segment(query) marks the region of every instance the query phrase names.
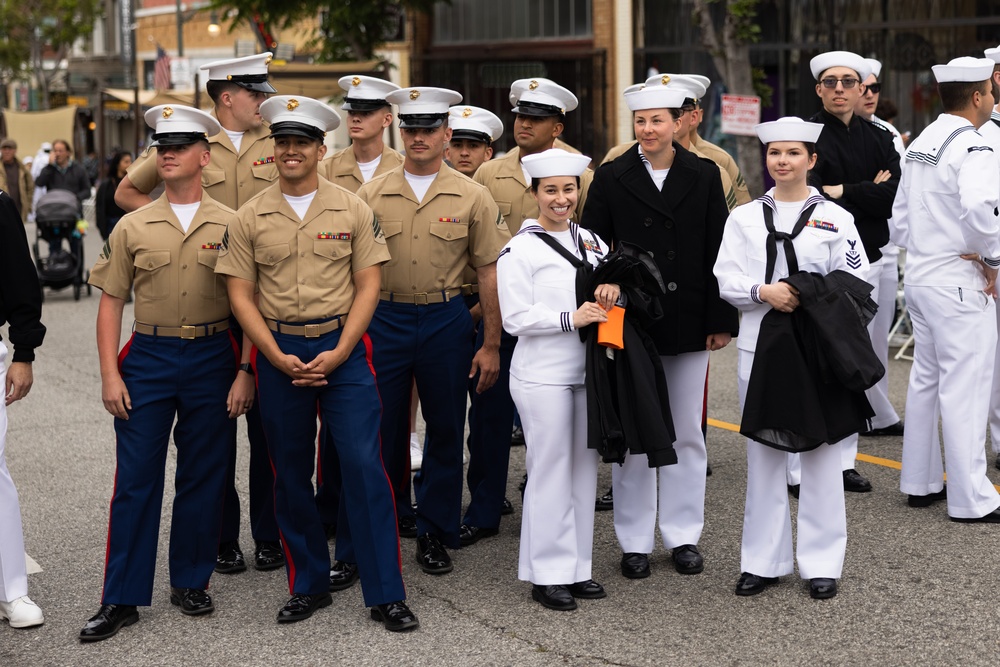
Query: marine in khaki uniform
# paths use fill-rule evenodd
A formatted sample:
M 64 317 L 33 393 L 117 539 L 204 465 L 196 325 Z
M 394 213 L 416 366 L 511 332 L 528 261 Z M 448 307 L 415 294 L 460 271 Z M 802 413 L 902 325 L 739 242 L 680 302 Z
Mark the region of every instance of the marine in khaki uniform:
M 213 272 L 227 226 L 235 220 L 234 212 L 204 194 L 200 183 L 201 171 L 210 161 L 207 137 L 219 131 L 218 122 L 206 113 L 185 106 L 158 106 L 146 112 L 146 123 L 155 127 L 156 166 L 167 189 L 156 201 L 123 217 L 112 233 L 90 275 L 90 283 L 103 290 L 96 324 L 104 406 L 115 418 L 117 467 L 110 511 L 102 606 L 79 633 L 82 641 L 104 640 L 140 619 L 135 607 L 151 605 L 168 442 L 173 432 L 177 455 L 170 551 L 170 601 L 188 616 L 212 612 L 215 606 L 206 591 L 215 565 L 229 450 L 223 445 L 235 437 L 235 417 L 248 409 L 253 399 L 253 379 L 237 370 L 238 359 L 229 327 L 230 308 L 224 280 Z M 124 301 L 134 288 L 135 323 L 132 338 L 119 352 Z
M 206 88 L 215 105 L 213 113 L 223 129 L 209 139 L 212 149 L 211 163 L 202 171 L 202 183 L 209 196 L 235 210 L 272 184 L 278 178 L 274 161 L 273 142 L 259 112 L 260 105 L 275 89 L 267 80 L 267 66 L 271 60 L 271 52 L 256 55 L 214 62 L 201 67 L 209 73 Z M 125 210 L 134 210 L 150 201 L 149 194 L 160 183 L 152 153 L 148 151 L 133 163 L 116 191 L 116 202 Z
M 383 134 L 393 121 L 392 108 L 384 96 L 400 87 L 386 80 L 368 76 L 356 75 L 342 77 L 338 83 L 347 94 L 342 109 L 347 112 L 347 125 L 352 144 L 319 163 L 319 173 L 329 181 L 354 193 L 367 181 L 402 164 L 403 156 L 384 144 Z M 328 435 L 324 435 L 319 455 L 320 459 L 317 480 L 316 500 L 327 537 L 334 537 L 338 526 L 346 522 L 346 517 L 340 507 L 341 482 L 340 467 L 335 448 Z M 356 580 L 356 568 L 349 564 L 335 563 L 331 577 L 342 577 L 345 585 Z
M 343 77 L 337 82 L 347 94 L 342 109 L 347 112 L 347 122 L 351 145 L 337 152 L 320 164 L 320 174 L 330 181 L 354 193 L 366 182 L 403 164 L 403 155 L 384 144 L 383 137 L 385 129 L 391 126 L 393 118 L 391 106 L 384 97 L 398 88 L 395 84 L 375 77 L 356 75 Z
M 234 210 L 271 185 L 277 176 L 273 155 L 273 142 L 259 112 L 259 107 L 269 93 L 276 91 L 267 80 L 267 68 L 271 53 L 213 62 L 201 67 L 208 72 L 207 90 L 215 105 L 213 113 L 222 129 L 210 138 L 211 162 L 202 172 L 202 185 L 209 196 Z M 273 506 L 273 474 L 268 460 L 259 413 L 255 404 L 246 415 L 250 454 L 249 473 L 249 509 L 251 530 L 255 543 L 254 567 L 259 570 L 280 569 L 284 563 Z M 240 532 L 240 500 L 235 487 L 236 445 L 234 440 L 230 454 L 230 468 L 216 571 L 232 575 L 246 570 L 246 562 L 238 541 Z M 148 195 L 159 183 L 154 160 L 144 157 L 132 165 L 116 191 L 116 201 L 126 210 L 132 210 L 149 201 Z M 241 368 L 249 374 L 253 370 L 249 364 L 250 348 L 241 348 Z M 242 344 L 243 336 L 234 319 L 234 332 L 237 342 Z
M 516 234 L 525 219 L 535 219 L 538 213 L 537 204 L 530 191 L 530 179 L 526 175 L 520 161 L 523 156 L 539 153 L 552 148 L 564 128 L 566 113 L 575 109 L 578 104 L 576 95 L 546 78 L 516 80 L 511 86 L 510 99 L 515 117 L 513 134 L 518 147 L 510 151 L 502 158 L 485 163 L 476 173 L 474 180 L 486 186 L 492 195 L 505 219 L 512 234 Z M 581 177 L 580 195 L 575 220 L 578 221 L 585 204 L 587 191 L 593 178 L 593 171 L 588 169 Z
M 370 208 L 353 194 L 318 177 L 318 164 L 326 150 L 322 138 L 341 121 L 331 107 L 306 97 L 276 96 L 261 105 L 261 114 L 270 121 L 280 181 L 243 207 L 229 232 L 216 270 L 225 275 L 237 317 L 256 347 L 254 356 L 263 424 L 275 473 L 275 507 L 286 555 L 290 599 L 278 613 L 278 623 L 301 621 L 331 603 L 330 557 L 311 482 L 314 471 L 317 408 L 338 452 L 343 474 L 344 500 L 361 559 L 359 571 L 366 605 L 373 620 L 381 620 L 389 631 L 417 628 L 417 620 L 405 603 L 391 489 L 380 458 L 378 429 L 381 407 L 371 364 L 372 344 L 365 332 L 378 300 L 382 265 L 390 256 Z
M 495 274 L 497 255 L 511 235 L 488 191 L 443 163 L 444 146 L 452 137 L 447 122 L 449 106 L 462 101 L 458 92 L 436 88 L 410 88 L 389 94 L 388 101 L 399 105 L 400 128 L 406 152 L 404 165 L 364 185 L 357 194 L 371 205 L 384 232 L 392 258 L 383 271 L 381 301 L 368 330 L 374 346 L 374 362 L 383 409 L 381 437 L 384 461 L 395 489 L 397 516 L 413 516 L 406 487 L 409 481 L 409 397 L 415 378 L 428 433 L 417 494 L 417 563 L 429 575 L 450 572 L 453 566 L 444 545 L 458 548 L 462 493 L 462 460 L 467 378 L 480 372 L 478 391 L 485 391 L 495 383 L 499 370 L 500 323 Z M 460 294 L 466 265 L 476 268 L 485 327 L 483 348 L 473 354 L 473 321 Z M 338 531 L 337 559 L 351 561 L 354 555 L 344 550 L 344 536 Z

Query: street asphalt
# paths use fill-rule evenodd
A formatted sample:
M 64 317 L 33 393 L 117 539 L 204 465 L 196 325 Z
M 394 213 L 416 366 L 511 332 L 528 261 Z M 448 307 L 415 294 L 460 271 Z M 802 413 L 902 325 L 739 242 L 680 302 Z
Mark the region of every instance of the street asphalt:
M 578 665 L 996 665 L 1000 659 L 1000 611 L 995 590 L 1000 577 L 1000 526 L 949 523 L 943 504 L 911 510 L 898 490 L 901 438 L 862 438 L 859 452 L 877 462 L 859 461 L 858 470 L 872 480 L 874 492 L 847 497 L 849 541 L 839 596 L 827 601 L 811 600 L 805 582 L 791 575 L 756 597 L 740 598 L 732 593 L 738 576 L 746 468 L 743 437 L 724 427 L 710 426 L 707 445 L 714 474 L 708 480 L 705 529 L 700 544 L 706 563 L 702 575 L 677 575 L 662 545 L 652 554 L 652 576 L 644 581 L 623 579 L 610 511 L 596 515 L 593 576 L 607 588 L 606 600 L 583 600 L 575 612 L 550 612 L 531 600 L 529 584 L 516 580 L 521 505 L 517 485 L 524 471 L 524 448 L 512 448 L 508 493 L 517 511 L 502 521 L 500 535 L 453 552 L 454 572 L 437 578 L 421 572 L 414 561 L 414 540 L 402 539 L 403 566 L 409 602 L 422 624 L 414 633 L 392 634 L 368 618 L 358 586 L 334 595 L 334 603 L 303 622 L 278 626 L 274 617 L 289 595 L 284 570 L 213 576 L 211 588 L 217 610 L 206 617 L 185 617 L 170 603 L 166 556 L 175 456 L 171 449 L 152 607 L 140 609 L 140 621 L 107 641 L 81 645 L 77 633 L 100 604 L 109 502 L 115 469 L 113 423 L 102 407 L 94 327 L 100 292 L 74 302 L 71 290 L 46 291 L 43 319 L 49 333 L 34 365 L 35 384 L 29 396 L 9 409 L 7 463 L 19 489 L 27 552 L 42 570 L 29 576 L 29 594 L 46 613 L 43 627 L 16 631 L 0 621 L 0 667 L 38 665 L 347 665 L 351 666 Z M 709 416 L 723 425 L 738 423 L 734 350 L 732 346 L 712 355 Z M 890 361 L 891 399 L 902 414 L 910 362 Z M 241 421 L 238 479 L 246 511 L 247 446 Z M 95 232 L 85 239 L 89 264 L 97 257 L 101 240 Z M 610 485 L 610 466 L 601 465 L 598 493 Z M 244 517 L 242 546 L 250 555 L 254 546 Z M 1000 482 L 989 451 L 990 479 Z M 131 326 L 132 306 L 126 306 L 126 328 Z

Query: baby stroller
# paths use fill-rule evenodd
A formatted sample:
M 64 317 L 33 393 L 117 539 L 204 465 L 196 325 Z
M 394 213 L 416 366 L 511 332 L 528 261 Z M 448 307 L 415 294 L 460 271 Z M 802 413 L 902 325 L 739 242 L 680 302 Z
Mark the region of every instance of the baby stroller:
M 40 285 L 56 290 L 72 286 L 74 300 L 79 300 L 84 286 L 90 296 L 89 271 L 84 268 L 84 252 L 81 232 L 76 228 L 82 212 L 80 204 L 75 193 L 65 190 L 48 190 L 38 201 L 35 212 L 36 228 L 36 237 L 33 248 Z M 49 253 L 43 257 L 40 251 L 40 239 L 48 243 Z

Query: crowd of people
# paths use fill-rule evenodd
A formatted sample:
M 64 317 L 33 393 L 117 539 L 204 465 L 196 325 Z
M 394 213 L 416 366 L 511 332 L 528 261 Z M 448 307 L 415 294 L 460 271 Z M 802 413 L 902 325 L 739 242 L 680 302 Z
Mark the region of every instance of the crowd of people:
M 1000 523 L 1000 495 L 986 477 L 985 428 L 1000 423 L 995 285 L 1000 259 L 1000 112 L 1000 48 L 933 67 L 944 112 L 905 149 L 898 131 L 875 115 L 881 64 L 844 50 L 822 53 L 809 63 L 821 109 L 809 119 L 783 118 L 756 126 L 774 188 L 753 200 L 733 158 L 697 134 L 709 80 L 697 74 L 652 74 L 623 92 L 636 135 L 598 163 L 558 139 L 579 101 L 571 90 L 541 77 L 511 83 L 514 149 L 493 157 L 504 121 L 446 88 L 399 86 L 365 75 L 343 77 L 343 116 L 323 101 L 276 93 L 266 77 L 270 53 L 206 64 L 213 114 L 178 105 L 159 105 L 145 113 L 153 143 L 135 163 L 119 155 L 99 195 L 107 240 L 89 278 L 102 292 L 96 323 L 103 404 L 115 419 L 117 465 L 100 608 L 79 633 L 82 642 L 105 640 L 140 619 L 138 607 L 151 605 L 167 447 L 172 433 L 178 456 L 169 551 L 170 601 L 188 616 L 212 613 L 211 574 L 236 574 L 249 566 L 240 544 L 241 502 L 236 490 L 237 417 L 247 419 L 252 566 L 260 570 L 285 569 L 290 597 L 275 617 L 280 624 L 307 619 L 359 580 L 370 616 L 392 632 L 419 627 L 403 586 L 400 537 L 416 538 L 412 554 L 423 573 L 443 576 L 455 568 L 449 552 L 496 535 L 510 503 L 505 496 L 512 429 L 517 417 L 527 446 L 518 573 L 539 605 L 564 612 L 607 593 L 592 577 L 595 503 L 612 504 L 624 578 L 648 578 L 656 526 L 678 574 L 700 574 L 708 459 L 704 433 L 709 355 L 736 340 L 742 431 L 747 437 L 747 491 L 737 596 L 755 595 L 797 569 L 815 600 L 836 596 L 847 544 L 845 492 L 867 493 L 873 486 L 855 468 L 859 436 L 903 436 L 902 490 L 913 508 L 944 501 L 953 521 Z M 0 319 L 10 322 L 14 361 L 4 380 L 8 405 L 31 388 L 31 360 L 45 333 L 22 226 L 26 184 L 15 197 L 0 193 L 1 285 L 14 275 L 25 289 L 1 294 Z M 43 612 L 28 598 L 17 496 L 3 461 L 5 411 L 0 405 L 0 613 L 14 628 L 40 625 Z M 895 310 L 899 248 L 906 249 L 904 287 L 917 345 L 906 404 L 907 428 L 886 395 L 887 335 Z M 418 473 L 411 466 L 412 392 L 418 391 L 427 432 Z M 328 158 L 324 137 L 344 121 L 353 143 Z M 57 152 L 53 169 L 37 181 L 50 187 L 77 178 Z M 121 345 L 124 305 L 134 292 L 135 321 L 131 338 Z M 597 499 L 600 459 L 613 463 L 611 490 Z M 386 146 L 382 136 L 395 119 L 402 138 L 402 154 Z M 799 499 L 794 547 L 789 495 Z M 469 462 L 462 482 L 467 419 Z

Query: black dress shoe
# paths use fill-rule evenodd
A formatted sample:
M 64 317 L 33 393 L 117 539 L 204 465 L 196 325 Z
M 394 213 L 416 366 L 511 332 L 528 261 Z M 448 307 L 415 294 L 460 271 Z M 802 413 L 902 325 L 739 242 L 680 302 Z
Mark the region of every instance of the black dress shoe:
M 512 430 L 511 443 L 512 446 L 525 446 L 525 440 L 523 431 L 522 427 L 515 426 Z
M 843 481 L 845 491 L 849 492 L 864 493 L 869 492 L 873 489 L 871 483 L 854 469 L 843 470 Z
M 511 502 L 508 498 L 504 498 L 500 514 L 502 515 L 510 515 L 514 513 L 514 508 Z
M 439 575 L 449 573 L 454 569 L 450 556 L 436 535 L 428 533 L 417 538 L 416 553 L 416 560 L 421 570 L 428 574 Z
M 830 578 L 812 578 L 810 581 L 810 597 L 814 599 L 828 599 L 837 595 L 837 580 Z
M 795 498 L 798 499 L 800 494 L 800 484 L 788 484 L 787 487 L 788 493 Z
M 193 616 L 211 613 L 214 609 L 214 605 L 211 597 L 205 590 L 201 589 L 171 587 L 170 600 L 172 605 L 180 606 L 183 614 Z
M 713 472 L 711 465 L 707 463 L 706 466 L 706 477 L 711 476 L 712 476 Z
M 103 604 L 95 616 L 88 620 L 84 627 L 80 632 L 80 640 L 85 642 L 103 640 L 114 636 L 122 628 L 136 623 L 139 619 L 139 615 L 135 606 L 127 605 Z
M 294 594 L 278 613 L 277 618 L 278 623 L 294 622 L 304 620 L 312 616 L 315 611 L 321 608 L 326 607 L 332 604 L 332 599 L 329 593 L 323 593 L 314 595 L 298 594 Z
M 946 500 L 947 497 L 946 486 L 941 491 L 924 495 L 908 495 L 907 502 L 908 506 L 915 508 L 923 508 L 928 507 L 934 503 L 939 501 Z
M 606 494 L 598 498 L 595 502 L 595 511 L 609 511 L 614 509 L 613 492 L 613 488 L 609 488 Z
M 255 549 L 254 568 L 260 571 L 268 571 L 280 568 L 285 565 L 285 558 L 280 541 L 262 541 L 256 543 Z
M 648 555 L 640 553 L 624 553 L 621 560 L 621 572 L 626 578 L 635 579 L 645 578 L 650 576 L 650 568 Z
M 762 577 L 746 572 L 742 572 L 736 586 L 735 594 L 739 596 L 752 596 L 760 593 L 768 586 L 778 583 L 779 579 L 776 577 Z
M 606 597 L 606 592 L 603 586 L 592 579 L 572 584 L 566 587 L 573 598 L 586 599 L 600 599 Z
M 359 579 L 358 565 L 338 560 L 333 563 L 329 573 L 329 592 L 336 592 L 345 590 L 353 586 Z
M 379 605 L 372 607 L 370 613 L 372 620 L 381 621 L 384 625 L 385 629 L 394 632 L 398 632 L 413 629 L 419 627 L 419 622 L 416 616 L 407 606 L 404 601 L 400 601 L 391 603 Z
M 323 523 L 323 527 L 326 538 L 329 541 L 335 539 L 337 532 L 337 524 L 333 523 Z
M 239 543 L 234 541 L 220 544 L 217 556 L 215 568 L 215 572 L 223 574 L 236 573 L 246 571 L 247 567 L 244 555 L 240 548 Z
M 996 457 L 995 462 L 994 464 L 995 468 L 1000 469 L 1000 455 L 999 453 Z
M 572 595 L 566 586 L 562 585 L 550 585 L 546 586 L 536 585 L 532 585 L 532 598 L 547 608 L 560 611 L 567 611 L 576 609 L 577 605 Z
M 413 538 L 417 537 L 417 528 L 416 517 L 412 515 L 404 515 L 399 517 L 398 522 L 399 537 L 409 538 Z
M 468 525 L 463 523 L 460 527 L 459 532 L 459 538 L 461 546 L 469 546 L 484 538 L 498 535 L 499 531 L 498 528 L 484 528 Z
M 683 545 L 673 549 L 672 558 L 674 565 L 676 571 L 681 574 L 697 574 L 702 572 L 704 568 L 704 560 L 696 545 Z
M 903 421 L 898 421 L 896 423 L 886 427 L 871 430 L 860 434 L 861 436 L 872 437 L 895 436 L 900 437 L 904 435 L 904 426 Z
M 521 495 L 522 504 L 524 498 L 527 481 L 528 475 L 525 473 L 521 482 L 520 482 L 518 487 Z
M 963 523 L 989 523 L 993 524 L 1000 523 L 1000 508 L 984 516 L 973 518 L 963 518 L 949 517 L 951 521 Z

